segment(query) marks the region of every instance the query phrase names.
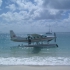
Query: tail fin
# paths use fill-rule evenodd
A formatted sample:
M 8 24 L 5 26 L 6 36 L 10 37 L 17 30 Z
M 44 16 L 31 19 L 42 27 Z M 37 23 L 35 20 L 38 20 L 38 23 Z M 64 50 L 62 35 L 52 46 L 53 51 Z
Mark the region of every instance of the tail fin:
M 14 34 L 13 30 L 10 30 L 10 35 L 11 39 L 16 37 L 15 32 Z

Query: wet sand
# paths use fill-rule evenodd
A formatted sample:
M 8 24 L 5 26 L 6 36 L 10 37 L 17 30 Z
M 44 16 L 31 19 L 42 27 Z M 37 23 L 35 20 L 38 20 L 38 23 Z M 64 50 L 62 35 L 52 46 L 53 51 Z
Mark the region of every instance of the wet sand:
M 70 70 L 70 66 L 69 65 L 67 66 L 68 65 L 64 66 L 66 65 L 62 66 L 64 65 L 59 66 L 55 65 L 54 67 L 54 65 L 44 66 L 36 66 L 38 65 L 34 66 L 30 66 L 20 65 L 14 65 L 12 66 L 8 65 L 10 66 L 6 65 L 8 66 L 1 65 L 0 68 L 0 70 Z

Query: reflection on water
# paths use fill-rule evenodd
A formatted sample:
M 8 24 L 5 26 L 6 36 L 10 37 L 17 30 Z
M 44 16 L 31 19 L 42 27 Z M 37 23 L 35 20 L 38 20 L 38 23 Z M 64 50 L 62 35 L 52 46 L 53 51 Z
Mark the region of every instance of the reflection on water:
M 57 56 L 58 55 L 57 50 L 59 49 L 53 48 L 41 48 L 37 47 L 33 48 L 29 47 L 21 47 L 15 46 L 10 48 L 10 53 L 8 53 L 12 56 L 17 57 L 28 57 L 41 56 L 45 57 L 52 56 Z
M 38 53 L 40 52 L 42 48 L 38 47 L 34 47 L 32 53 L 35 53 L 33 54 Z
M 34 47 L 26 47 L 20 46 L 22 47 L 18 46 L 14 46 L 10 48 L 11 51 L 15 53 L 20 52 L 26 53 L 30 53 L 34 54 L 32 53 L 36 54 L 40 52 L 42 48 L 38 47 L 40 48 L 36 47 L 32 48 Z

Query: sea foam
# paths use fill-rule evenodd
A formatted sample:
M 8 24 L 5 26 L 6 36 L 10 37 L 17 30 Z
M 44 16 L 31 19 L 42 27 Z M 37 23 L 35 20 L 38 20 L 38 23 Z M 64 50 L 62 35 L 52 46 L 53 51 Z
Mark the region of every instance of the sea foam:
M 65 57 L 67 58 L 63 57 L 45 57 L 47 58 L 39 57 L 34 57 L 26 58 L 22 58 L 16 57 L 18 58 L 13 57 L 3 58 L 1 56 L 0 61 L 0 65 L 70 65 L 70 58 Z

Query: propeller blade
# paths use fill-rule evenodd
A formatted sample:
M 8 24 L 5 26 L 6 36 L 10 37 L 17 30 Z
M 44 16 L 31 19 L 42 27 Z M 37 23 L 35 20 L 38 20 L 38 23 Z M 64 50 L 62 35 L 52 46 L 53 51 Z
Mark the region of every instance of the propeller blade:
M 54 37 L 55 37 L 54 41 L 56 42 L 56 33 L 54 33 Z

